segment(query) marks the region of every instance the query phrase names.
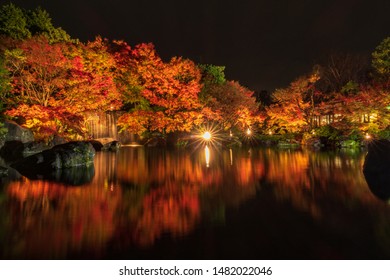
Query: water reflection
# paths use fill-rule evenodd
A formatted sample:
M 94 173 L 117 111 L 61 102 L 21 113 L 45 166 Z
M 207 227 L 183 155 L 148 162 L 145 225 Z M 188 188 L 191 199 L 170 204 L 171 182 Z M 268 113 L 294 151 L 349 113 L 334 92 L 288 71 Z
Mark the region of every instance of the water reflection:
M 210 161 L 210 151 L 207 145 L 205 148 L 205 157 L 206 167 L 209 167 Z
M 363 221 L 360 214 L 365 213 L 365 223 L 374 231 L 373 242 L 384 239 L 383 228 L 390 228 L 386 217 L 390 214 L 388 207 L 376 199 L 369 190 L 361 171 L 365 153 L 350 154 L 346 153 L 316 153 L 301 150 L 291 151 L 287 150 L 257 149 L 219 150 L 210 148 L 191 151 L 178 151 L 125 147 L 117 153 L 97 153 L 95 160 L 95 172 L 92 180 L 79 186 L 69 187 L 69 182 L 53 182 L 45 180 L 31 180 L 24 178 L 6 183 L 0 193 L 0 214 L 3 218 L 0 227 L 2 258 L 103 258 L 111 254 L 129 254 L 149 251 L 151 259 L 156 246 L 164 240 L 168 240 L 170 249 L 162 254 L 167 254 L 183 240 L 203 229 L 208 232 L 205 240 L 202 234 L 196 244 L 207 243 L 214 230 L 226 229 L 225 234 L 232 236 L 227 246 L 239 241 L 258 245 L 258 236 L 270 233 L 266 237 L 271 244 L 280 231 L 285 232 L 286 222 L 282 214 L 287 204 L 291 208 L 285 215 L 294 215 L 295 225 L 287 230 L 293 239 L 303 212 L 311 218 L 313 223 L 320 224 L 328 230 L 350 237 L 348 228 Z M 260 223 L 246 239 L 235 240 L 228 226 L 236 215 L 239 222 L 235 228 L 247 228 L 249 218 L 253 225 Z M 253 202 L 255 206 L 250 212 L 245 207 Z M 390 243 L 386 249 L 390 253 Z M 220 258 L 224 257 L 222 249 Z

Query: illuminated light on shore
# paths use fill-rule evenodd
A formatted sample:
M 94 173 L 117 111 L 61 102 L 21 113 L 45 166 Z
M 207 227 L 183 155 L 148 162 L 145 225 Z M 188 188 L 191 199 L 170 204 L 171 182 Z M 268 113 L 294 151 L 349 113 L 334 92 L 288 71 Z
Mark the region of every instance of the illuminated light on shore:
M 210 151 L 207 145 L 206 144 L 205 151 L 205 155 L 206 167 L 209 167 L 210 161 Z
M 193 138 L 194 139 L 193 143 L 196 149 L 197 148 L 202 147 L 202 151 L 206 145 L 210 148 L 214 147 L 218 147 L 220 142 L 224 140 L 223 134 L 218 126 L 214 125 L 205 125 L 198 128 L 197 131 L 194 131 Z M 225 135 L 226 139 L 227 135 Z
M 211 140 L 212 135 L 211 134 L 209 131 L 205 131 L 207 132 L 204 132 L 202 136 L 204 140 L 208 141 Z

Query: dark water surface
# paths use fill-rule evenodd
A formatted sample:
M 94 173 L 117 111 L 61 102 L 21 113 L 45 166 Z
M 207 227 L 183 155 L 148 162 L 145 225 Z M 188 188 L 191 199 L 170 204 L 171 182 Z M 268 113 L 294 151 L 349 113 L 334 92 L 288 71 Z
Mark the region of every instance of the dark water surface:
M 100 153 L 96 155 L 94 168 L 68 172 L 66 183 L 44 180 L 30 180 L 23 177 L 12 179 L 3 179 L 0 189 L 0 253 L 2 259 L 377 259 L 390 257 L 390 206 L 372 194 L 365 180 L 362 170 L 365 152 L 341 151 L 316 152 L 303 150 L 246 149 L 221 150 L 164 150 L 129 147 L 124 147 L 117 153 Z

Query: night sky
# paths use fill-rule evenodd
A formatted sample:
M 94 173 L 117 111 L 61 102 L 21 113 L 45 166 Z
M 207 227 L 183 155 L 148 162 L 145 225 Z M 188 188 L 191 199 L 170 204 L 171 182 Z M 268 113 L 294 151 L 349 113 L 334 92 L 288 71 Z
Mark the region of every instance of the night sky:
M 220 0 L 200 0 L 196 1 L 180 0 L 136 0 L 69 0 L 65 1 L 49 0 L 21 0 L 12 2 L 21 7 L 30 9 L 40 6 L 49 12 L 55 25 L 63 28 L 74 38 L 78 38 L 82 41 L 93 40 L 97 34 L 111 39 L 122 39 L 132 45 L 144 42 L 151 42 L 155 44 L 157 51 L 165 61 L 174 56 L 182 56 L 193 60 L 198 63 L 205 63 L 226 66 L 226 75 L 229 80 L 235 80 L 255 91 L 270 90 L 286 86 L 294 79 L 310 71 L 313 65 L 320 62 L 331 53 L 347 53 L 369 55 L 384 38 L 390 36 L 390 0 Z

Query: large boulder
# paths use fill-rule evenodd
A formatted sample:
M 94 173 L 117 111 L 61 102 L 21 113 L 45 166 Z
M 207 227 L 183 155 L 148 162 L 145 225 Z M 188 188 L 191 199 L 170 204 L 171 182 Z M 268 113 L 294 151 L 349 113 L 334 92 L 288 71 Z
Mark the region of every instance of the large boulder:
M 5 136 L 5 141 L 19 141 L 23 143 L 31 142 L 34 141 L 34 136 L 32 132 L 28 129 L 22 127 L 16 123 L 11 121 L 5 121 L 4 124 L 4 128 L 6 128 L 7 132 Z
M 1 166 L 0 167 L 0 177 L 3 177 L 8 176 L 8 168 Z
M 45 143 L 41 141 L 35 141 L 23 143 L 19 141 L 8 141 L 4 143 L 3 147 L 1 147 L 0 152 L 0 156 L 8 162 L 13 162 L 21 159 L 22 158 L 38 153 L 51 148 L 50 146 L 49 146 Z
M 381 199 L 386 200 L 390 200 L 390 141 L 386 140 L 381 140 L 377 141 L 374 141 L 368 145 L 368 150 L 363 167 L 363 172 L 366 180 L 370 189 L 374 195 Z
M 91 144 L 86 142 L 70 142 L 65 144 L 57 145 L 50 149 L 22 159 L 12 164 L 11 166 L 27 177 L 32 177 L 36 174 L 51 174 L 54 170 L 63 169 L 81 166 L 88 166 L 92 164 L 94 159 L 95 151 Z

